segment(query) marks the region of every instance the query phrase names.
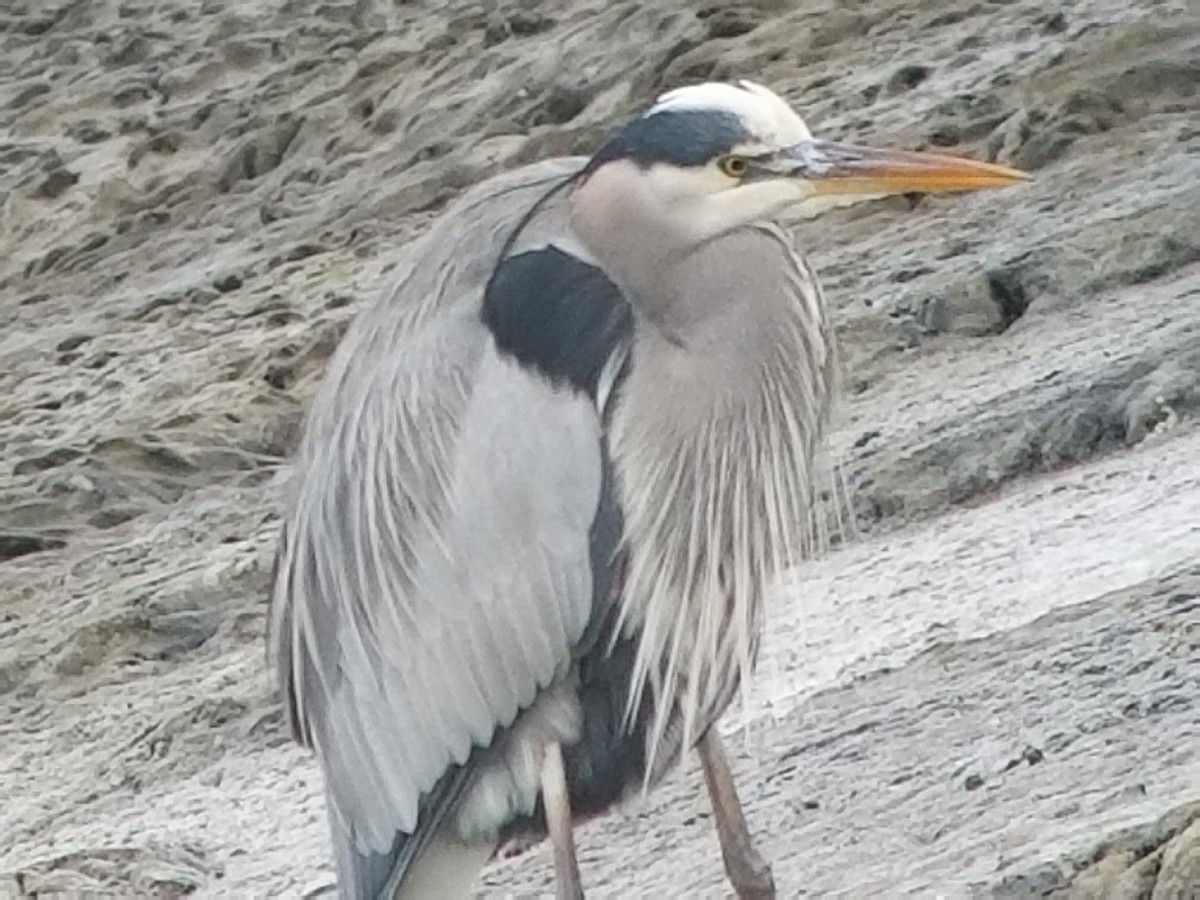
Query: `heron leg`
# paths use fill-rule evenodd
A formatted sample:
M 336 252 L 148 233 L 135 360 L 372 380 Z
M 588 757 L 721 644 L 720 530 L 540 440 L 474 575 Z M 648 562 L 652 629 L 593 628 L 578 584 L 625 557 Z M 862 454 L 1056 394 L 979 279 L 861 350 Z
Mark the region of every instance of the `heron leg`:
M 737 793 L 723 744 L 715 727 L 710 727 L 698 744 L 698 748 L 708 792 L 711 799 L 725 870 L 739 900 L 775 900 L 776 890 L 771 869 L 754 846 Z
M 561 746 L 556 741 L 546 745 L 541 776 L 542 795 L 549 835 L 552 843 L 557 887 L 557 900 L 583 900 L 584 896 L 573 836 L 572 819 Z

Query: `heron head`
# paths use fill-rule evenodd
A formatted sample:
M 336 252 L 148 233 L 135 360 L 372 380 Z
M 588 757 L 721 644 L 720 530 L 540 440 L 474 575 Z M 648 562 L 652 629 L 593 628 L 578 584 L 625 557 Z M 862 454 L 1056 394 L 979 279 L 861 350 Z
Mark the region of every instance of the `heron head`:
M 1007 167 L 932 153 L 876 149 L 815 139 L 803 121 L 782 98 L 760 85 L 744 81 L 737 84 L 709 83 L 675 89 L 659 97 L 655 104 L 614 131 L 587 163 L 577 188 L 585 220 L 603 216 L 618 222 L 654 226 L 657 233 L 671 235 L 683 243 L 699 243 L 743 225 L 773 218 L 794 207 L 796 215 L 812 215 L 828 207 L 896 193 L 962 191 L 1002 186 L 1027 179 L 1028 175 Z

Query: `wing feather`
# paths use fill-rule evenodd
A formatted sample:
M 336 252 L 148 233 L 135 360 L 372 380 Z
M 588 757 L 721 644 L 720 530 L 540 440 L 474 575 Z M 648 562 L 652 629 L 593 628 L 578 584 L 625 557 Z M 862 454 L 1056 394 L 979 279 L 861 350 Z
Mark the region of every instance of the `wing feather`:
M 424 802 L 452 766 L 459 766 L 567 668 L 590 617 L 593 585 L 589 533 L 600 499 L 602 473 L 600 425 L 596 408 L 586 396 L 541 377 L 497 349 L 477 310 L 484 280 L 499 257 L 514 205 L 527 205 L 577 163 L 557 164 L 516 183 L 491 187 L 512 196 L 502 204 L 492 194 L 464 200 L 467 224 L 433 231 L 397 291 L 351 327 L 316 397 L 299 451 L 275 586 L 272 641 L 295 735 L 317 751 L 324 766 L 333 816 L 359 854 L 393 854 L 397 834 L 415 831 Z M 440 266 L 420 263 L 440 239 Z
M 334 443 L 348 454 L 339 462 L 323 447 L 313 452 L 300 483 L 292 525 L 299 521 L 282 563 L 294 571 L 284 601 L 304 612 L 295 617 L 291 680 L 317 689 L 301 697 L 298 712 L 325 762 L 334 798 L 344 814 L 367 820 L 351 823 L 374 851 L 397 830 L 412 831 L 419 799 L 454 764 L 464 763 L 472 745 L 486 743 L 497 726 L 507 726 L 565 668 L 590 616 L 591 586 L 588 533 L 600 495 L 599 425 L 591 403 L 545 382 L 497 354 L 479 334 L 475 374 L 468 389 L 459 396 L 426 395 L 415 407 L 392 411 L 385 396 L 374 396 L 375 411 L 351 421 L 364 431 L 374 416 L 405 415 L 421 423 L 427 405 L 456 405 L 456 414 L 441 421 L 434 417 L 412 432 L 418 441 L 401 452 L 372 448 L 359 432 Z M 438 344 L 430 353 L 409 354 L 406 365 L 442 366 L 454 355 Z M 455 439 L 430 440 L 437 428 L 454 428 Z M 400 544 L 399 553 L 375 548 L 387 540 Z M 444 476 L 430 478 L 426 472 L 443 466 Z M 385 481 L 389 486 L 382 502 L 376 491 Z M 433 515 L 404 514 L 415 506 Z M 404 810 L 394 821 L 386 809 Z

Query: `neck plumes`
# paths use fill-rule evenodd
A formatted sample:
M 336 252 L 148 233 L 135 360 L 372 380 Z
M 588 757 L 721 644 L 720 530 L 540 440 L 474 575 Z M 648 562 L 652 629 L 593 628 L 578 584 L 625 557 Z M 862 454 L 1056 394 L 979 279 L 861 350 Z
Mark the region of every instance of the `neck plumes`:
M 622 604 L 623 629 L 638 638 L 629 709 L 638 709 L 644 690 L 651 689 L 656 712 L 647 743 L 647 782 L 670 762 L 658 752 L 692 745 L 726 708 L 739 684 L 745 686 L 758 648 L 764 593 L 777 575 L 812 550 L 820 535 L 815 514 L 818 453 L 828 420 L 835 375 L 835 347 L 818 285 L 784 233 L 770 226 L 746 226 L 657 269 L 654 294 L 630 297 L 637 321 L 628 374 L 620 389 L 609 435 L 625 519 L 628 566 Z M 620 284 L 632 283 L 617 272 L 609 274 Z

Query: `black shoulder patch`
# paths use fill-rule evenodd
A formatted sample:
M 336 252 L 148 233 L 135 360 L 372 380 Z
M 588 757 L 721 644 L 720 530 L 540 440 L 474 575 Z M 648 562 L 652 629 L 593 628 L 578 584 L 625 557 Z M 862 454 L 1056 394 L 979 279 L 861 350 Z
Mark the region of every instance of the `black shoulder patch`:
M 632 311 L 617 286 L 599 269 L 551 245 L 503 259 L 496 268 L 484 293 L 482 319 L 492 332 L 498 348 L 556 381 L 564 381 L 595 399 L 600 373 L 612 352 L 631 337 Z

